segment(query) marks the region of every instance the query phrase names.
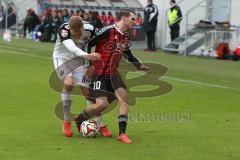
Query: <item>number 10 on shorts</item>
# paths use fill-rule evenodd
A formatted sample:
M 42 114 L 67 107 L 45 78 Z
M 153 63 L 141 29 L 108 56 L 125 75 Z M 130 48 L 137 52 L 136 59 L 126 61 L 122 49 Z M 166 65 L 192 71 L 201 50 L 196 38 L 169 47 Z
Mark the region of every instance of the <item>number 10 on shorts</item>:
M 94 90 L 99 90 L 101 86 L 101 81 L 98 81 L 94 82 Z

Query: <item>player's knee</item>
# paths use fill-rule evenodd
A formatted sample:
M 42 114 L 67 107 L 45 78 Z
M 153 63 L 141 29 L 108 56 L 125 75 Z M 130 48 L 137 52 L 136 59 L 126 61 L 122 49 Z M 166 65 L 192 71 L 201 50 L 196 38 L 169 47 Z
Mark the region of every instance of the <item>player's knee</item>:
M 64 85 L 67 86 L 73 86 L 74 85 L 73 81 L 69 80 L 65 80 L 67 81 L 64 81 Z
M 71 92 L 74 86 L 74 83 L 72 78 L 68 77 L 67 76 L 64 80 L 65 91 L 66 90 L 70 92 Z
M 102 101 L 97 101 L 96 104 L 97 107 L 102 110 L 106 108 L 108 105 L 108 101 L 106 100 L 100 100 Z

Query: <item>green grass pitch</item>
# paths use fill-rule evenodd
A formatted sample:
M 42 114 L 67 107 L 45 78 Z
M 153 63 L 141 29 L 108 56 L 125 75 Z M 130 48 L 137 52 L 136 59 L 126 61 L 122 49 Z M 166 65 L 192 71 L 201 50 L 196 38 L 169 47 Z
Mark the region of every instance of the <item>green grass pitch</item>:
M 147 53 L 140 50 L 134 50 L 135 55 L 140 58 L 144 62 L 149 62 L 160 63 L 168 68 L 168 72 L 161 79 L 165 80 L 173 85 L 174 89 L 168 94 L 153 98 L 139 98 L 136 105 L 130 108 L 130 115 L 138 115 L 143 116 L 138 120 L 131 119 L 128 124 L 127 132 L 133 140 L 133 144 L 129 145 L 118 142 L 117 137 L 118 128 L 117 121 L 117 109 L 103 116 L 105 121 L 113 131 L 113 138 L 106 138 L 99 136 L 96 138 L 84 138 L 80 136 L 73 125 L 75 135 L 71 138 L 64 137 L 62 133 L 62 122 L 54 115 L 54 106 L 60 99 L 59 94 L 51 89 L 48 83 L 48 79 L 53 69 L 53 65 L 51 57 L 54 44 L 41 43 L 22 39 L 17 39 L 10 43 L 4 42 L 0 39 L 0 104 L 0 160 L 41 160 L 45 159 L 56 160 L 87 160 L 91 159 L 102 160 L 121 160 L 125 159 L 134 160 L 240 160 L 240 106 L 239 102 L 240 90 L 240 62 L 222 61 L 208 58 L 190 57 L 186 57 L 170 54 L 160 53 Z M 83 108 L 85 103 L 81 97 L 74 97 L 75 102 L 71 110 L 76 113 Z M 167 117 L 161 119 L 157 118 L 156 120 L 144 119 L 144 116 L 155 112 L 156 116 L 162 115 Z M 171 118 L 172 115 L 186 117 L 182 119 Z

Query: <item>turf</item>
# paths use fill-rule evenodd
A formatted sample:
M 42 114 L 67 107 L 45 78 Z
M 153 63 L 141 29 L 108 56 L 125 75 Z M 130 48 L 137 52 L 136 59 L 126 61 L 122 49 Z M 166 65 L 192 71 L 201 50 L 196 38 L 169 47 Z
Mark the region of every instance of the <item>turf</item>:
M 160 63 L 168 68 L 168 72 L 162 79 L 172 84 L 174 88 L 170 93 L 158 97 L 150 98 L 138 98 L 136 106 L 130 107 L 130 120 L 127 131 L 133 140 L 133 144 L 129 145 L 120 143 L 116 140 L 118 128 L 117 123 L 117 109 L 105 115 L 104 120 L 110 127 L 115 135 L 111 138 L 104 138 L 100 136 L 96 138 L 84 138 L 79 135 L 74 127 L 75 135 L 71 138 L 65 138 L 62 134 L 62 126 L 61 122 L 55 115 L 54 110 L 54 106 L 60 99 L 59 94 L 51 89 L 48 83 L 48 79 L 53 69 L 51 56 L 54 44 L 35 42 L 23 39 L 17 39 L 8 44 L 0 39 L 0 82 L 1 86 L 0 99 L 1 104 L 0 115 L 0 160 L 24 160 L 29 159 L 40 160 L 44 159 L 59 160 L 81 159 L 85 160 L 92 159 L 110 159 L 119 160 L 126 159 L 137 160 L 141 159 L 148 160 L 209 160 L 240 160 L 240 107 L 239 103 L 240 85 L 240 62 L 222 61 L 209 58 L 189 57 L 180 56 L 172 54 L 166 54 L 159 51 L 158 53 L 147 53 L 140 50 L 134 50 L 135 55 L 145 62 L 149 62 Z M 80 97 L 74 97 L 75 102 L 72 109 L 76 113 L 84 107 L 84 100 Z M 153 114 L 155 117 L 147 117 L 145 116 Z

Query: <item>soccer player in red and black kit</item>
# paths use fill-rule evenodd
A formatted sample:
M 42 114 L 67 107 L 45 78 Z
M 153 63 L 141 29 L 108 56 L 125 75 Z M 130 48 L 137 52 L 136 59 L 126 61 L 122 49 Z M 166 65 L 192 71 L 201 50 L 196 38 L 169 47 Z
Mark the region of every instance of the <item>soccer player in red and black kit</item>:
M 101 29 L 89 43 L 89 47 L 96 46 L 96 52 L 101 54 L 102 61 L 94 61 L 93 64 L 94 68 L 92 80 L 93 96 L 96 100 L 95 104 L 89 106 L 79 115 L 75 116 L 75 120 L 79 130 L 82 122 L 90 118 L 95 115 L 100 113 L 115 99 L 117 99 L 119 104 L 119 114 L 118 118 L 119 124 L 119 135 L 118 140 L 127 143 L 132 143 L 131 139 L 125 134 L 127 123 L 128 118 L 127 89 L 120 75 L 117 70 L 119 64 L 122 57 L 123 56 L 130 62 L 139 70 L 149 72 L 150 68 L 144 65 L 134 56 L 129 48 L 130 46 L 130 38 L 128 30 L 132 29 L 137 14 L 133 11 L 128 9 L 123 9 L 120 13 L 120 21 L 115 25 L 110 25 Z

